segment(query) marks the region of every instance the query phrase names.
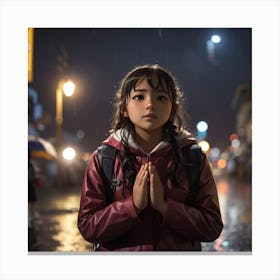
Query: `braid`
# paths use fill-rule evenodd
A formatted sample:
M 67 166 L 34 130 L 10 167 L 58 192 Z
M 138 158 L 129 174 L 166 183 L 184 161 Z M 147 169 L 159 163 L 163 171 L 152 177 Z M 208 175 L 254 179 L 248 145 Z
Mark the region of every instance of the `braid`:
M 182 153 L 179 147 L 177 142 L 176 137 L 178 134 L 178 132 L 175 125 L 169 120 L 165 125 L 163 129 L 163 132 L 166 140 L 172 145 L 173 149 L 173 156 L 171 170 L 169 174 L 170 182 L 171 180 L 172 185 L 176 187 L 178 186 L 178 182 L 176 176 L 177 171 L 180 166 L 182 165 L 183 159 Z
M 122 168 L 123 178 L 123 194 L 126 187 L 132 187 L 130 184 L 135 181 L 136 175 L 135 163 L 133 158 L 129 149 L 128 140 L 129 137 L 131 133 L 130 131 L 127 131 L 127 133 L 122 133 L 121 138 L 121 142 L 122 146 L 121 155 Z M 127 182 L 128 180 L 128 184 L 127 186 Z

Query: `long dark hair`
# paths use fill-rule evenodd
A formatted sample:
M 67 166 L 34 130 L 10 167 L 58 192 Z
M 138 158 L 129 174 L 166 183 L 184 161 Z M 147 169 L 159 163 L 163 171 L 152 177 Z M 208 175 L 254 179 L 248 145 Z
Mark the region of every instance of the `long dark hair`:
M 171 73 L 162 67 L 156 64 L 151 65 L 137 66 L 125 75 L 121 82 L 115 98 L 115 112 L 111 132 L 115 132 L 120 129 L 123 132 L 121 136 L 122 150 L 121 156 L 122 162 L 122 168 L 124 176 L 124 187 L 126 187 L 128 181 L 129 186 L 134 182 L 136 175 L 134 160 L 129 150 L 128 143 L 128 138 L 135 135 L 135 130 L 134 125 L 129 118 L 124 116 L 125 107 L 130 96 L 131 90 L 135 90 L 137 83 L 143 79 L 146 78 L 150 86 L 155 90 L 163 90 L 168 92 L 169 94 L 172 105 L 171 113 L 168 121 L 163 126 L 162 130 L 164 139 L 170 143 L 173 147 L 173 161 L 171 171 L 169 175 L 172 184 L 176 186 L 177 182 L 175 174 L 178 168 L 182 163 L 182 156 L 176 140 L 176 137 L 183 128 L 185 128 L 185 117 L 181 106 L 182 104 L 182 93 L 176 83 L 175 79 Z

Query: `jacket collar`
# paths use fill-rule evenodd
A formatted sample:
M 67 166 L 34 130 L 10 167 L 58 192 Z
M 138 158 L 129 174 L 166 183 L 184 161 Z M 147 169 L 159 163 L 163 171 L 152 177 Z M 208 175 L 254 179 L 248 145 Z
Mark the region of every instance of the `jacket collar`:
M 111 141 L 109 140 L 112 144 L 112 142 L 116 144 L 118 145 L 113 145 L 117 148 L 120 147 L 121 140 L 123 136 L 127 135 L 128 133 L 125 129 L 120 129 L 113 133 L 112 133 L 110 137 Z M 182 130 L 176 138 L 178 142 L 182 145 L 190 141 L 195 142 L 195 138 L 190 138 L 191 134 L 187 131 L 186 130 Z M 128 138 L 128 143 L 130 147 L 136 150 L 138 150 L 144 153 L 145 153 L 133 138 L 131 134 L 130 134 Z M 149 154 L 153 153 L 165 147 L 170 146 L 170 143 L 164 140 L 163 140 L 155 147 L 154 148 Z
M 128 138 L 128 143 L 129 147 L 133 148 L 134 149 L 139 150 L 144 153 L 146 152 L 137 144 L 137 143 L 134 139 L 132 135 L 130 134 Z M 118 129 L 114 134 L 113 132 L 113 136 L 117 141 L 121 142 L 122 135 L 123 136 L 124 136 L 128 134 L 127 130 L 122 129 L 124 130 Z M 166 141 L 162 141 L 149 153 L 152 153 L 160 149 L 169 145 L 171 145 Z

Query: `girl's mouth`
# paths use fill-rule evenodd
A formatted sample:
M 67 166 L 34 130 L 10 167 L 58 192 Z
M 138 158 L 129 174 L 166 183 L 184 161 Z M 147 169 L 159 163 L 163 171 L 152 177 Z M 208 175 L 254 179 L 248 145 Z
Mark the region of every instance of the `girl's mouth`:
M 143 118 L 152 119 L 156 119 L 157 117 L 153 114 L 146 114 L 148 115 L 144 115 Z

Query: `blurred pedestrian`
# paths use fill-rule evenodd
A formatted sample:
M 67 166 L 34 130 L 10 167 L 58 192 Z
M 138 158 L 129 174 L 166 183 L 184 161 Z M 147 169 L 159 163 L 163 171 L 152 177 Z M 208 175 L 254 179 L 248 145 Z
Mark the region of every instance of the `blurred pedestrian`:
M 181 105 L 182 94 L 171 73 L 158 65 L 144 65 L 132 69 L 123 79 L 116 95 L 116 109 L 114 122 L 109 137 L 102 143 L 116 148 L 114 171 L 114 182 L 115 190 L 112 201 L 108 201 L 108 185 L 100 166 L 97 151 L 93 152 L 85 173 L 78 216 L 78 228 L 85 239 L 94 244 L 98 250 L 131 251 L 201 251 L 201 242 L 211 242 L 218 238 L 223 227 L 215 182 L 206 155 L 201 152 L 201 161 L 200 176 L 194 205 L 185 202 L 188 195 L 188 180 L 186 162 L 182 151 L 183 147 L 196 142 L 189 132 L 183 127 L 183 115 Z
M 35 204 L 37 201 L 36 185 L 39 182 L 37 174 L 38 171 L 34 163 L 31 159 L 31 152 L 28 148 L 28 227 L 32 227 L 32 222 L 34 219 L 39 218 L 39 214 L 36 210 L 35 208 Z

